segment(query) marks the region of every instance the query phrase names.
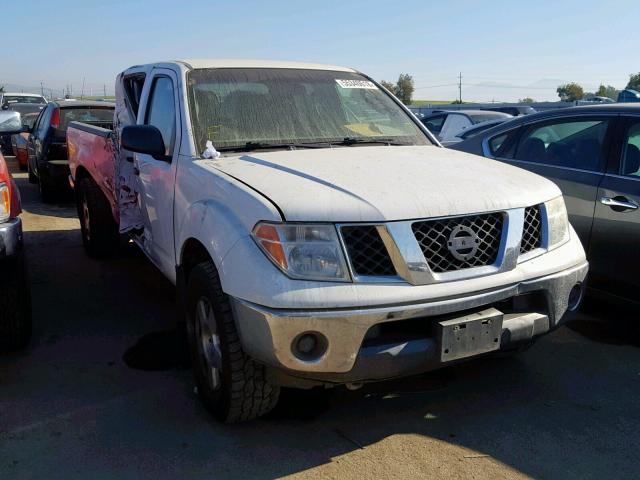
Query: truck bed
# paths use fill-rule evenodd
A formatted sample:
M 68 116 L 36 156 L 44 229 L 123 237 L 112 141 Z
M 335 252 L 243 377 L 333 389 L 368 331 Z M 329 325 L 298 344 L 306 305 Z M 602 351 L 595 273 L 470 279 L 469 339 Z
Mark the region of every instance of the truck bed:
M 110 129 L 102 128 L 98 126 L 74 121 L 70 123 L 67 132 L 67 142 L 69 155 L 70 179 L 72 186 L 76 183 L 79 174 L 88 173 L 98 185 L 108 200 L 115 219 L 118 220 L 118 211 L 115 193 L 116 163 L 116 153 L 113 141 L 113 133 Z

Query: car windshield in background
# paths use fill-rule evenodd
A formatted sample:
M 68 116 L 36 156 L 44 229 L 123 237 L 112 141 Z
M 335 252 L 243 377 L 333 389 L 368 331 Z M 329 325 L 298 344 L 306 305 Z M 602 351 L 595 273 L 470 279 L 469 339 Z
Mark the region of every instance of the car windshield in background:
M 20 103 L 41 104 L 47 104 L 46 100 L 42 97 L 38 96 L 6 96 L 6 94 L 3 98 L 3 102 L 8 104 L 15 103 Z
M 358 74 L 346 72 L 298 69 L 196 69 L 188 74 L 188 93 L 194 133 L 198 150 L 204 150 L 207 139 L 218 149 L 241 149 L 248 146 L 289 145 L 299 146 L 338 143 L 349 145 L 366 144 L 366 142 L 414 145 L 426 145 L 431 143 L 408 114 L 372 82 Z
M 60 130 L 66 131 L 69 123 L 75 121 L 100 126 L 109 127 L 113 122 L 114 111 L 112 108 L 96 107 L 84 107 L 80 108 L 65 108 L 61 109 L 61 113 Z

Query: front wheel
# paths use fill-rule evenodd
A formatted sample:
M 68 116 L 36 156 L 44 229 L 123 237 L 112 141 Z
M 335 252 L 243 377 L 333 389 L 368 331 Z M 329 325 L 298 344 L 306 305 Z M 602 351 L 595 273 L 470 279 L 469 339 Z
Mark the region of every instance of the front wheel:
M 187 289 L 187 329 L 193 368 L 199 395 L 204 404 L 217 418 L 226 423 L 231 423 L 250 420 L 262 416 L 274 408 L 278 400 L 280 387 L 270 384 L 266 377 L 266 368 L 249 357 L 243 352 L 229 300 L 222 289 L 216 269 L 211 260 L 198 265 L 190 272 Z

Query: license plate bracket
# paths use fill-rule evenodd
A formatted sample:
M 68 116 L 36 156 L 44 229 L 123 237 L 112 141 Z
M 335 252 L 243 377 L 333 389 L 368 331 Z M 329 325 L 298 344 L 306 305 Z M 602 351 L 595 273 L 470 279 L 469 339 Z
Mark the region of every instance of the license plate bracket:
M 440 349 L 440 361 L 446 362 L 468 357 L 497 350 L 500 348 L 500 342 L 503 319 L 503 313 L 493 307 L 471 314 L 438 322 L 437 326 Z

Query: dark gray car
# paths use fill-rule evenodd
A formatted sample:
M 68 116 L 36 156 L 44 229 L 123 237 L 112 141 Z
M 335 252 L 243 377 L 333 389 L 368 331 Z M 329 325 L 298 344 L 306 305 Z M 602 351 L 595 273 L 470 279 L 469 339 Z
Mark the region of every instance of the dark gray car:
M 521 167 L 553 180 L 563 192 L 571 221 L 587 252 L 590 263 L 590 288 L 640 303 L 640 208 L 640 105 L 615 104 L 568 108 L 521 117 L 486 131 L 468 140 L 456 144 L 452 148 L 492 158 Z

